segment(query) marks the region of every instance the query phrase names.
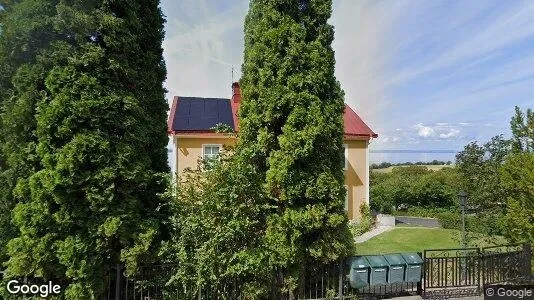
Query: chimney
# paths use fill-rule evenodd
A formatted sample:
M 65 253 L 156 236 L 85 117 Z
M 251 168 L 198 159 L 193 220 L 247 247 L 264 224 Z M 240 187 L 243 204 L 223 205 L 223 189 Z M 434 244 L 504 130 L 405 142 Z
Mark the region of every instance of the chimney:
M 232 102 L 236 104 L 239 104 L 241 100 L 241 90 L 238 82 L 234 82 L 232 85 Z

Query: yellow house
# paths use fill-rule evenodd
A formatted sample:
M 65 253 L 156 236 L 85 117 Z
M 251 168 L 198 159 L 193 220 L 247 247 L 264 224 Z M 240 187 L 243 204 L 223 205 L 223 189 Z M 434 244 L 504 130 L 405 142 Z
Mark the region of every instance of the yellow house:
M 168 131 L 173 140 L 175 164 L 174 168 L 177 176 L 181 175 L 186 168 L 196 169 L 199 159 L 215 158 L 225 145 L 230 146 L 235 144 L 236 137 L 214 132 L 213 127 L 217 124 L 225 124 L 237 133 L 239 129 L 239 121 L 237 115 L 241 98 L 241 91 L 238 83 L 233 83 L 232 88 L 232 99 L 216 98 L 182 97 L 178 96 L 174 97 L 168 121 Z M 368 146 L 371 140 L 377 136 L 348 105 L 345 105 L 344 120 L 345 171 L 345 186 L 348 190 L 345 205 L 349 219 L 356 221 L 359 217 L 359 208 L 362 203 L 369 203 L 369 151 Z

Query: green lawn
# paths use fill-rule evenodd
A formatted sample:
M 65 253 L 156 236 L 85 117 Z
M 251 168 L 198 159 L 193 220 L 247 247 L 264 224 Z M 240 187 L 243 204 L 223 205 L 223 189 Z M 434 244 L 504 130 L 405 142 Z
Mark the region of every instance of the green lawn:
M 356 244 L 357 253 L 362 255 L 407 252 L 422 252 L 426 249 L 455 248 L 460 248 L 460 231 L 450 229 L 432 228 L 400 227 L 384 233 L 373 238 L 363 243 Z M 505 244 L 504 240 L 498 239 L 492 244 L 482 237 L 474 243 L 481 245 L 498 244 Z

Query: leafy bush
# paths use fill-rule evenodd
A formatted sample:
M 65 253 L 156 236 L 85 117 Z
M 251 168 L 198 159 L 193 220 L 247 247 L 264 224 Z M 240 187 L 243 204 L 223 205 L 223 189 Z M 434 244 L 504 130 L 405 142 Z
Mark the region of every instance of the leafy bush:
M 370 184 L 371 208 L 374 210 L 382 213 L 391 214 L 398 210 L 405 210 L 416 207 L 435 208 L 445 208 L 454 207 L 455 205 L 459 179 L 456 170 L 451 168 L 444 168 L 438 171 L 433 171 L 421 166 L 410 166 L 408 167 L 397 167 L 393 168 L 391 173 L 383 173 L 371 172 Z
M 414 207 L 404 210 L 395 211 L 394 215 L 403 216 L 407 216 L 429 218 L 436 218 L 442 227 L 448 229 L 454 229 L 461 230 L 461 214 L 456 207 L 446 208 L 432 208 Z
M 436 214 L 436 216 L 440 224 L 443 228 L 450 229 L 455 229 L 460 230 L 461 228 L 461 216 L 460 212 L 451 210 L 452 211 L 441 212 Z
M 180 179 L 177 189 L 174 224 L 176 230 L 171 241 L 165 245 L 165 256 L 172 261 L 180 261 L 182 266 L 173 277 L 175 284 L 187 286 L 201 286 L 209 283 L 223 285 L 237 280 L 245 283 L 244 290 L 249 297 L 266 292 L 268 278 L 272 279 L 273 271 L 266 259 L 262 245 L 263 239 L 257 236 L 263 234 L 265 220 L 265 212 L 270 208 L 263 202 L 265 198 L 258 183 L 260 179 L 249 164 L 234 156 L 230 158 L 223 154 L 220 160 L 213 162 L 209 172 L 202 171 L 202 165 L 196 170 L 187 171 Z
M 351 232 L 354 237 L 359 236 L 368 231 L 373 227 L 374 223 L 374 219 L 371 215 L 369 206 L 367 204 L 363 203 L 360 207 L 360 213 L 361 219 L 357 222 L 351 222 L 349 225 Z

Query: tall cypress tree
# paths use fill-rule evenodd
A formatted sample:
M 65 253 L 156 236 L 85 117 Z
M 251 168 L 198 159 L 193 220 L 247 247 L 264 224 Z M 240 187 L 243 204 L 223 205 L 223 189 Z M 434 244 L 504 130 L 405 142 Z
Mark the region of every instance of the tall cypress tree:
M 347 226 L 347 219 L 343 206 L 344 192 L 343 153 L 343 125 L 344 95 L 334 75 L 335 59 L 331 44 L 334 37 L 334 28 L 327 23 L 332 11 L 332 0 L 251 0 L 245 23 L 245 48 L 242 79 L 243 99 L 240 111 L 240 129 L 237 153 L 252 163 L 255 169 L 265 180 L 264 187 L 275 209 L 270 212 L 266 218 L 265 245 L 269 252 L 269 263 L 280 272 L 290 289 L 315 262 L 329 262 L 348 254 L 354 245 Z
M 15 187 L 18 182 L 22 182 L 38 169 L 40 165 L 36 153 L 36 141 L 35 130 L 36 126 L 35 113 L 36 102 L 41 98 L 39 91 L 43 87 L 46 70 L 50 70 L 54 59 L 49 59 L 47 63 L 40 54 L 44 54 L 53 41 L 65 38 L 53 31 L 53 23 L 51 18 L 54 14 L 56 1 L 42 1 L 36 0 L 18 1 L 0 0 L 0 265 L 7 260 L 6 244 L 16 233 L 16 229 L 11 222 L 12 209 L 16 203 L 24 200 L 14 194 Z
M 107 273 L 117 264 L 125 264 L 129 271 L 134 270 L 138 262 L 150 260 L 152 251 L 165 233 L 166 208 L 164 199 L 160 194 L 166 189 L 163 174 L 168 171 L 166 149 L 167 140 L 165 123 L 167 107 L 162 86 L 166 73 L 162 57 L 163 19 L 158 0 L 126 1 L 51 1 L 23 0 L 19 5 L 41 2 L 51 7 L 52 26 L 43 32 L 59 37 L 37 51 L 35 62 L 27 64 L 25 74 L 20 73 L 20 87 L 34 86 L 36 99 L 30 117 L 35 125 L 35 156 L 39 167 L 29 172 L 28 180 L 17 176 L 17 187 L 14 194 L 21 199 L 14 209 L 13 222 L 21 233 L 8 244 L 9 255 L 8 272 L 10 276 L 38 276 L 67 286 L 66 298 L 77 299 L 99 297 L 105 287 Z M 40 70 L 37 84 L 31 81 L 34 67 Z M 13 103 L 21 102 L 23 92 L 12 94 Z M 5 126 L 13 125 L 12 121 L 6 120 Z

